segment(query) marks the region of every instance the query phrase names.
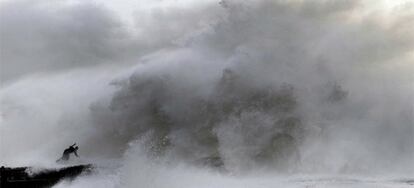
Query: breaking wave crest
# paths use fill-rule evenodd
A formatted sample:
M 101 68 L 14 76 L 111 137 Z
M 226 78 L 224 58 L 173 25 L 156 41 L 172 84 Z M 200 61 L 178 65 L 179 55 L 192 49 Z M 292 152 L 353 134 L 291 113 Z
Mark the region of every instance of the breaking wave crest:
M 36 61 L 47 64 L 64 56 L 66 65 L 50 65 L 51 69 L 43 73 L 29 74 L 16 78 L 7 77 L 8 81 L 0 89 L 1 119 L 1 163 L 9 165 L 51 165 L 64 147 L 75 140 L 80 147 L 79 152 L 82 157 L 79 162 L 93 162 L 100 165 L 95 175 L 76 180 L 75 186 L 132 187 L 146 181 L 144 187 L 193 186 L 216 180 L 214 187 L 257 185 L 253 177 L 261 176 L 264 187 L 273 185 L 275 180 L 268 181 L 265 177 L 284 174 L 319 173 L 350 174 L 413 174 L 414 165 L 413 71 L 414 29 L 412 4 L 406 3 L 387 11 L 370 7 L 368 1 L 262 1 L 225 1 L 202 4 L 192 7 L 153 8 L 153 13 L 137 12 L 137 27 L 112 24 L 117 22 L 106 9 L 84 4 L 56 5 L 60 11 L 45 13 L 65 17 L 65 20 L 51 20 L 60 24 L 56 27 L 72 27 L 72 22 L 59 23 L 83 12 L 96 16 L 106 26 L 94 25 L 78 29 L 104 33 L 105 37 L 95 36 L 94 41 L 102 41 L 105 47 L 84 45 L 81 38 L 74 48 L 64 47 L 61 54 L 39 53 L 40 58 L 34 57 L 31 63 L 35 67 Z M 12 8 L 23 6 L 35 14 L 42 6 L 27 5 L 22 2 L 2 4 L 5 23 L 9 22 Z M 14 62 L 13 51 L 5 46 L 5 57 L 11 64 L 28 61 L 22 57 Z M 42 50 L 59 51 L 54 42 L 50 50 L 46 38 L 39 41 Z M 81 58 L 87 65 L 73 65 L 68 62 Z M 92 56 L 76 56 L 79 47 Z M 219 174 L 255 174 L 244 178 Z M 197 180 L 173 182 L 172 176 L 185 179 L 192 178 Z M 2 35 L 12 35 L 11 29 L 1 28 Z M 56 29 L 53 36 L 66 36 L 65 32 Z M 70 182 L 63 182 L 56 187 L 67 187 Z M 23 51 L 28 49 L 13 45 L 15 49 Z M 109 58 L 99 54 L 114 54 Z M 75 35 L 81 37 L 90 38 L 90 35 Z M 108 36 L 115 41 L 107 41 Z

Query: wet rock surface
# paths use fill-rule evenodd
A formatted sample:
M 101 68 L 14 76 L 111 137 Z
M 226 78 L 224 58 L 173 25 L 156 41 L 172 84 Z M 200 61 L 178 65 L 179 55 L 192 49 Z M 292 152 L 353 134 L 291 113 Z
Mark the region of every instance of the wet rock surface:
M 90 164 L 86 164 L 84 165 L 79 165 L 61 168 L 59 169 L 50 169 L 39 172 L 34 174 L 28 173 L 30 171 L 30 167 L 19 167 L 15 168 L 9 167 L 1 167 L 0 172 L 1 181 L 0 186 L 2 188 L 18 188 L 22 187 L 29 188 L 40 188 L 51 187 L 57 183 L 61 180 L 66 179 L 73 180 L 78 176 L 82 174 L 87 174 L 92 172 L 93 166 Z

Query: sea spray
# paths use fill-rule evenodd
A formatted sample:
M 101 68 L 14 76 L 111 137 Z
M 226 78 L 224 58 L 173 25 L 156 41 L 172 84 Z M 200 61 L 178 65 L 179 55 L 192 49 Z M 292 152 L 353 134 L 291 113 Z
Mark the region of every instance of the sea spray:
M 11 72 L 15 71 L 12 65 L 19 62 L 30 63 L 35 68 L 16 73 L 16 78 L 7 74 L 7 83 L 2 85 L 0 93 L 1 115 L 1 163 L 9 165 L 39 165 L 48 166 L 59 157 L 63 148 L 76 140 L 82 160 L 109 167 L 100 169 L 97 176 L 76 180 L 73 185 L 86 187 L 104 182 L 105 177 L 111 177 L 111 183 L 105 186 L 133 187 L 148 180 L 144 187 L 188 187 L 215 182 L 213 187 L 241 186 L 243 181 L 247 185 L 267 187 L 281 182 L 264 178 L 254 179 L 259 173 L 262 177 L 291 174 L 321 174 L 389 176 L 409 176 L 413 174 L 414 164 L 413 67 L 413 10 L 408 3 L 389 9 L 379 8 L 367 1 L 327 1 L 313 2 L 291 1 L 220 1 L 197 6 L 193 9 L 179 8 L 164 9 L 155 7 L 145 23 L 154 26 L 141 28 L 137 17 L 138 34 L 126 26 L 111 24 L 104 26 L 87 24 L 78 26 L 79 33 L 72 37 L 80 41 L 77 48 L 59 48 L 71 44 L 70 40 L 59 45 L 48 42 L 55 36 L 66 36 L 62 29 L 53 30 L 54 34 L 48 33 L 47 24 L 36 25 L 41 28 L 35 35 L 41 39 L 29 43 L 43 46 L 41 52 L 19 57 L 16 51 L 25 52 L 24 44 L 11 39 L 22 36 L 21 32 L 9 32 L 15 27 L 1 27 L 2 43 L 12 40 L 13 48 L 2 45 L 7 58 L 1 65 Z M 4 23 L 10 23 L 12 8 L 23 7 L 34 14 L 23 18 L 36 22 L 45 18 L 44 13 L 70 18 L 85 11 L 95 16 L 93 23 L 117 23 L 117 18 L 104 8 L 90 4 L 56 5 L 57 9 L 70 11 L 46 12 L 44 6 L 33 6 L 22 1 L 18 3 L 7 2 L 2 5 Z M 104 45 L 90 45 L 82 42 L 90 38 L 89 31 L 97 32 L 102 27 L 105 37 L 94 36 L 91 43 Z M 63 56 L 62 65 L 50 66 L 41 73 L 37 67 L 57 61 Z M 65 28 L 74 26 L 64 19 L 50 21 Z M 195 180 L 173 182 L 167 178 Z M 34 16 L 39 10 L 43 13 L 37 21 Z M 76 49 L 81 49 L 82 53 L 91 55 L 80 56 Z M 57 186 L 71 186 L 67 182 Z M 176 21 L 177 17 L 188 20 Z M 142 16 L 148 12 L 137 12 Z M 113 54 L 108 57 L 100 54 Z

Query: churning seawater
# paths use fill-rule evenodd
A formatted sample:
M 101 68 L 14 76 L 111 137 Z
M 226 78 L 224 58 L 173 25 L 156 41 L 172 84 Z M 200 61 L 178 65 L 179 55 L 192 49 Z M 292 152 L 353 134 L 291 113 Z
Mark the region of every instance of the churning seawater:
M 75 1 L 68 0 L 56 2 L 20 0 L 0 2 L 1 79 L 0 98 L 0 164 L 8 166 L 32 166 L 39 169 L 61 167 L 55 161 L 66 146 L 78 142 L 80 158 L 73 159 L 69 164 L 90 163 L 95 165 L 94 172 L 71 181 L 62 181 L 54 187 L 127 187 L 160 188 L 207 187 L 212 188 L 247 187 L 252 188 L 297 187 L 411 187 L 414 183 L 414 3 L 410 1 L 375 1 L 365 0 L 343 1 L 260 0 L 242 1 L 232 0 L 196 2 L 186 1 L 145 1 L 122 5 L 127 2 Z

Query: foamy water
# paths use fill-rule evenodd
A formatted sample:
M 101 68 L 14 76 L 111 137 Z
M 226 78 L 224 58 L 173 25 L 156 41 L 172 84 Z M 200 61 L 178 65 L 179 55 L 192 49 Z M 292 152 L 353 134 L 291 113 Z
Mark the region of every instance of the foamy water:
M 208 1 L 201 3 L 185 1 L 136 2 L 129 5 L 112 2 L 90 1 L 68 1 L 54 2 L 25 0 L 21 1 L 5 1 L 0 4 L 1 75 L 2 83 L 0 90 L 0 164 L 7 166 L 32 166 L 36 168 L 59 168 L 62 164 L 54 164 L 64 148 L 75 142 L 79 144 L 79 158 L 72 159 L 67 165 L 93 163 L 96 167 L 92 174 L 79 177 L 73 181 L 62 181 L 54 187 L 253 187 L 412 187 L 414 176 L 414 4 L 409 1 L 265 1 Z

